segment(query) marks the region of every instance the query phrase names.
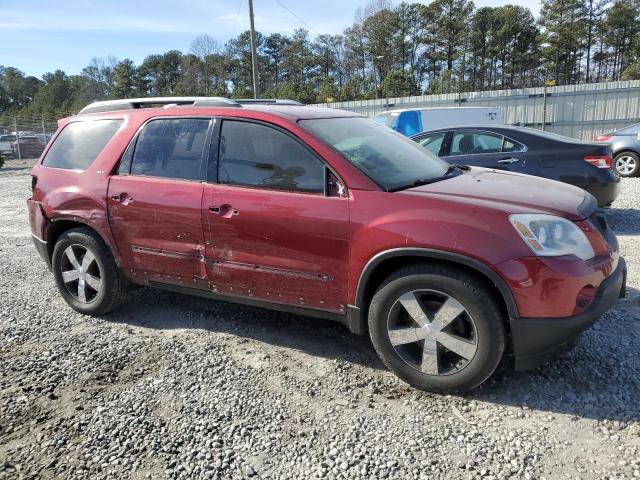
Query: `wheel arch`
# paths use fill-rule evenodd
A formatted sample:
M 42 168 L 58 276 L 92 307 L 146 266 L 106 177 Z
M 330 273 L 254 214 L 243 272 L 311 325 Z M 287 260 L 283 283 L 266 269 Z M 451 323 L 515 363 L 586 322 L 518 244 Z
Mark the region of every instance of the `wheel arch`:
M 475 276 L 492 290 L 510 318 L 518 318 L 518 312 L 516 303 L 511 291 L 504 280 L 495 272 L 483 263 L 470 257 L 446 251 L 423 248 L 398 248 L 381 252 L 374 256 L 365 266 L 360 276 L 356 290 L 355 303 L 361 320 L 365 325 L 368 312 L 368 306 L 379 285 L 391 274 L 395 271 L 406 266 L 417 263 L 434 263 L 451 266 L 462 270 Z
M 640 156 L 640 151 L 633 150 L 633 149 L 627 146 L 623 146 L 618 149 L 612 152 L 612 157 L 614 158 L 621 154 L 626 153 L 632 153 L 638 156 Z
M 48 224 L 46 234 L 48 261 L 50 267 L 55 246 L 60 236 L 66 232 L 76 228 L 88 228 L 100 238 L 111 252 L 117 265 L 120 265 L 118 256 L 118 252 L 114 250 L 110 244 L 97 229 L 77 218 L 72 219 L 66 218 L 59 218 L 61 219 L 50 220 Z

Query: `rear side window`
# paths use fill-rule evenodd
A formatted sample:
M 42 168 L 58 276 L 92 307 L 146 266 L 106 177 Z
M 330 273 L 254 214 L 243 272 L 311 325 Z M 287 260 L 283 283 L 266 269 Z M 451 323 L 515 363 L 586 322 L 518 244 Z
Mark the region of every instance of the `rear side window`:
M 417 142 L 435 155 L 438 156 L 444 139 L 447 132 L 438 133 L 419 138 Z
M 63 169 L 86 170 L 93 162 L 122 125 L 123 120 L 103 120 L 69 123 L 58 136 L 46 155 L 43 161 L 44 166 Z
M 323 163 L 297 141 L 279 130 L 263 125 L 248 122 L 224 120 L 222 126 L 220 141 L 219 166 L 219 183 L 313 193 L 324 193 L 325 179 L 325 168 Z
M 122 169 L 128 169 L 130 164 L 130 174 L 136 175 L 189 180 L 200 180 L 202 176 L 203 153 L 207 139 L 207 133 L 211 120 L 199 118 L 188 119 L 184 118 L 162 119 L 150 121 L 143 129 L 138 136 L 133 149 L 129 148 L 123 157 L 119 173 L 128 173 Z

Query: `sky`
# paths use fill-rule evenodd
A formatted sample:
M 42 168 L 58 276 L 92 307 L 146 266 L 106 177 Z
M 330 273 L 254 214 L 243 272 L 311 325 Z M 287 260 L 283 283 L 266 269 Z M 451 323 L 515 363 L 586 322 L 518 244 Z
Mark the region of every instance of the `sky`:
M 128 58 L 139 64 L 151 53 L 162 53 L 173 49 L 188 52 L 193 39 L 201 34 L 208 34 L 223 44 L 249 26 L 247 0 L 0 0 L 0 65 L 16 67 L 29 75 L 40 77 L 43 73 L 60 69 L 69 74 L 77 74 L 89 63 L 92 57 L 114 57 L 120 60 Z M 277 32 L 290 34 L 298 27 L 307 28 L 312 36 L 322 33 L 337 34 L 353 22 L 355 9 L 366 4 L 368 0 L 254 0 L 255 29 L 266 34 Z M 532 0 L 513 0 L 508 3 L 528 7 L 537 17 L 541 2 Z M 493 0 L 474 0 L 476 7 L 503 5 L 507 2 Z

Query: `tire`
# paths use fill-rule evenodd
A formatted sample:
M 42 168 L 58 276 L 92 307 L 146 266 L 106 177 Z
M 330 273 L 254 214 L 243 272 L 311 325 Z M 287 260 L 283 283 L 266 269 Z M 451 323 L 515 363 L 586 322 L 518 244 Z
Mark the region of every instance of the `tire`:
M 474 277 L 454 268 L 436 265 L 420 265 L 401 269 L 386 279 L 376 292 L 370 304 L 368 321 L 370 334 L 374 346 L 383 363 L 401 379 L 417 389 L 438 393 L 464 393 L 480 385 L 494 372 L 501 360 L 505 347 L 505 319 L 493 296 L 483 284 Z M 414 309 L 417 305 L 423 314 Z M 420 326 L 421 322 L 429 326 Z
M 640 157 L 637 153 L 629 151 L 625 151 L 617 154 L 614 159 L 614 167 L 621 177 L 625 177 L 626 178 L 638 176 L 640 172 Z
M 109 248 L 96 232 L 87 227 L 83 227 L 70 230 L 61 235 L 55 245 L 52 260 L 52 267 L 57 287 L 65 301 L 75 310 L 84 314 L 98 316 L 103 315 L 115 309 L 122 304 L 126 297 L 126 284 L 120 273 Z

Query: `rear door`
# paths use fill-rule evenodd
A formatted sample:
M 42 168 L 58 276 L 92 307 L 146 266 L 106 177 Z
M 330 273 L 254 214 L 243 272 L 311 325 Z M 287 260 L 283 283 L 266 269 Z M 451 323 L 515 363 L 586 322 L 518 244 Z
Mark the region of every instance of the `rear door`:
M 524 167 L 526 160 L 526 146 L 516 141 L 497 133 L 487 131 L 468 129 L 458 129 L 453 131 L 448 147 L 442 158 L 448 162 L 481 167 L 520 172 Z
M 211 163 L 212 182 L 205 187 L 201 211 L 205 228 L 207 274 L 214 291 L 228 295 L 237 295 L 273 302 L 342 313 L 347 301 L 347 270 L 349 251 L 349 201 L 342 188 L 331 188 L 342 184 L 319 157 L 289 132 L 269 124 L 250 121 L 226 119 L 221 123 L 216 161 Z
M 149 274 L 160 282 L 175 283 L 204 281 L 206 274 L 203 267 L 204 239 L 201 217 L 201 206 L 205 174 L 205 162 L 208 156 L 208 144 L 213 123 L 210 118 L 163 118 L 149 121 L 130 145 L 122 159 L 117 174 L 110 178 L 108 193 L 109 221 L 120 251 L 128 267 Z

